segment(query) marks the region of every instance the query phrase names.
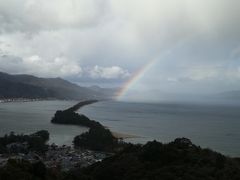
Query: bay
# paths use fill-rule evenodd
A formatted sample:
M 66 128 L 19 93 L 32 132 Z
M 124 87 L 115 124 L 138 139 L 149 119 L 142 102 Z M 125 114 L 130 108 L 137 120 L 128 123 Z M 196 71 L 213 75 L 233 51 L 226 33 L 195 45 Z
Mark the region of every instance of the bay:
M 82 127 L 78 126 L 66 125 L 59 125 L 50 123 L 51 119 L 54 115 L 57 110 L 63 110 L 72 106 L 78 102 L 74 101 L 59 101 L 44 101 L 22 102 L 18 102 L 0 103 L 0 134 L 1 136 L 12 131 L 16 133 L 22 133 L 27 134 L 35 132 L 39 130 L 48 130 L 50 134 L 50 139 L 49 143 L 55 143 L 59 145 L 65 144 L 67 145 L 71 145 L 72 141 L 75 136 L 87 131 L 87 128 Z

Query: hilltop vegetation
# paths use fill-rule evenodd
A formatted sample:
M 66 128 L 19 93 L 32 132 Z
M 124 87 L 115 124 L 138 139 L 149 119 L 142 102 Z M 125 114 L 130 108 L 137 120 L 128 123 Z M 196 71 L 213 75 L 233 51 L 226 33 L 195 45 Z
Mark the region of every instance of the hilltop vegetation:
M 125 144 L 124 148 L 113 155 L 103 160 L 85 168 L 79 168 L 77 167 L 67 172 L 63 172 L 58 168 L 49 168 L 40 160 L 31 162 L 27 160 L 9 159 L 6 165 L 0 167 L 0 179 L 6 180 L 4 179 L 13 180 L 17 179 L 26 180 L 106 180 L 185 180 L 240 180 L 240 160 L 237 158 L 230 158 L 209 149 L 203 149 L 200 147 L 193 144 L 189 139 L 183 138 L 178 138 L 172 142 L 165 144 L 155 141 L 148 142 L 144 145 Z M 46 131 L 41 131 L 27 136 L 10 134 L 0 139 L 1 145 L 5 146 L 10 143 L 17 142 L 32 142 L 32 138 L 41 137 L 43 142 L 47 140 L 49 135 Z
M 185 138 L 179 138 L 169 144 L 165 144 L 155 141 L 149 142 L 144 145 L 136 145 L 130 144 L 122 151 L 111 157 L 106 159 L 87 168 L 74 170 L 67 174 L 64 180 L 98 180 L 102 179 L 107 180 L 177 180 L 240 180 L 240 165 L 237 159 L 230 158 L 209 149 L 203 149 L 191 143 L 191 141 Z
M 114 137 L 110 131 L 110 130 L 107 129 L 103 127 L 99 126 L 99 127 L 90 128 L 89 131 L 75 137 L 73 141 L 75 147 L 79 147 L 93 150 L 98 151 L 102 151 L 113 152 L 117 150 L 119 148 L 125 145 L 124 143 L 120 143 L 118 139 Z
M 3 137 L 0 137 L 0 154 L 7 153 L 24 153 L 30 150 L 31 151 L 35 151 L 41 153 L 47 150 L 48 147 L 47 147 L 46 143 L 49 139 L 49 132 L 45 130 L 42 130 L 35 133 L 28 135 L 20 134 L 16 134 L 13 132 L 9 133 L 11 134 L 7 134 Z
M 87 117 L 85 115 L 76 113 L 70 110 L 71 111 L 67 110 L 63 111 L 57 111 L 51 121 L 52 123 L 59 124 L 65 124 L 78 125 L 87 127 L 91 128 L 95 127 L 102 126 L 100 123 L 95 121 L 91 120 Z
M 48 180 L 46 179 L 52 180 L 56 178 L 47 170 L 47 169 L 44 164 L 40 161 L 34 163 L 30 163 L 29 161 L 22 160 L 24 161 L 19 161 L 12 159 L 7 161 L 9 162 L 4 167 L 0 168 L 0 179 L 3 180 Z

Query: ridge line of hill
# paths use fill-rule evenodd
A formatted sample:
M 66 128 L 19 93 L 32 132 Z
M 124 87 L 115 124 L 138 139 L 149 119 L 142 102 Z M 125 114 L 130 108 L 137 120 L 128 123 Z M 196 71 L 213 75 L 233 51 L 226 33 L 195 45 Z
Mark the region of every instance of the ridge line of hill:
M 102 88 L 94 89 L 90 87 L 83 87 L 68 81 L 61 78 L 42 78 L 30 75 L 22 74 L 17 75 L 13 75 L 1 72 L 0 73 L 0 99 L 16 98 L 37 99 L 47 99 L 49 98 L 65 100 L 77 100 L 100 99 L 111 99 L 114 95 L 114 90 Z

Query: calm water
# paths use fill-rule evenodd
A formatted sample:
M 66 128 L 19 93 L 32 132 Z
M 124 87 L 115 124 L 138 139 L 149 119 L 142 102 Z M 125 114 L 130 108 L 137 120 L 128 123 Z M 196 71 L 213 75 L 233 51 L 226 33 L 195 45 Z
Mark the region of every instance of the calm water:
M 78 111 L 108 127 L 113 131 L 139 136 L 138 138 L 128 139 L 132 142 L 143 143 L 149 140 L 157 139 L 162 142 L 168 142 L 173 140 L 177 137 L 186 137 L 191 139 L 194 143 L 203 147 L 208 147 L 228 155 L 240 157 L 240 105 L 211 105 L 169 104 L 165 103 L 159 104 L 133 103 L 115 102 L 100 102 L 83 107 Z M 58 144 L 71 144 L 73 137 L 87 130 L 88 129 L 82 127 L 50 124 L 50 121 L 56 110 L 65 109 L 77 103 L 73 101 L 40 101 L 38 102 L 12 103 L 0 103 L 0 135 L 13 131 L 19 133 L 31 133 L 43 129 L 48 130 L 51 134 L 51 138 L 50 142 L 54 142 Z
M 142 143 L 154 139 L 164 142 L 168 142 L 173 140 L 177 137 L 185 137 L 190 138 L 192 142 L 203 147 L 207 147 L 231 156 L 240 156 L 240 105 L 206 105 L 178 104 L 156 104 L 134 103 L 112 102 L 100 102 L 98 103 L 83 107 L 80 112 L 100 122 L 114 131 L 140 136 L 140 138 L 128 139 L 132 142 L 138 142 Z
M 34 102 L 27 102 L 19 103 L 21 102 L 5 103 L 0 103 L 0 135 L 3 135 L 12 131 L 19 133 L 30 133 L 35 132 L 42 129 L 50 131 L 50 143 L 54 142 L 57 144 L 68 144 L 68 145 L 72 144 L 73 137 L 82 133 L 88 129 L 82 127 L 51 124 L 50 121 L 57 109 L 58 110 L 62 110 L 67 108 L 77 103 L 73 101 L 36 101 Z

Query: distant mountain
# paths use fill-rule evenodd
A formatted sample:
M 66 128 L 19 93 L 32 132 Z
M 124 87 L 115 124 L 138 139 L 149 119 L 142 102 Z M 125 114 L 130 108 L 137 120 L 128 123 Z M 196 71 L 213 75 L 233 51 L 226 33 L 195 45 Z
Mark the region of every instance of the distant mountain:
M 6 73 L 0 72 L 0 98 L 45 98 L 68 99 L 75 99 L 75 100 L 96 98 L 101 99 L 109 98 L 113 95 L 105 92 L 104 89 L 99 88 L 98 90 L 92 89 L 93 88 L 82 87 L 60 78 L 41 78 L 30 75 L 11 75 Z

